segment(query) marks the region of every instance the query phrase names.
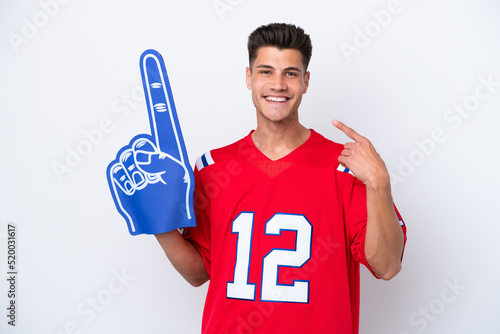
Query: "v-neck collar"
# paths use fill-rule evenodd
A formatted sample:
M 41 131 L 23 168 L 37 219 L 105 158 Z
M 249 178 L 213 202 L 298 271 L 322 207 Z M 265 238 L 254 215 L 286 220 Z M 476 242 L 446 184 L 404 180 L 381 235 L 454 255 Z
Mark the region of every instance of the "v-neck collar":
M 307 140 L 288 154 L 281 158 L 276 160 L 273 160 L 268 157 L 258 149 L 252 139 L 252 134 L 255 130 L 250 131 L 250 132 L 245 139 L 246 139 L 247 144 L 257 153 L 252 160 L 262 160 L 266 161 L 270 163 L 291 162 L 296 162 L 300 160 L 310 153 L 311 148 L 315 147 L 313 143 L 319 139 L 320 135 L 312 129 L 310 129 L 311 132 Z

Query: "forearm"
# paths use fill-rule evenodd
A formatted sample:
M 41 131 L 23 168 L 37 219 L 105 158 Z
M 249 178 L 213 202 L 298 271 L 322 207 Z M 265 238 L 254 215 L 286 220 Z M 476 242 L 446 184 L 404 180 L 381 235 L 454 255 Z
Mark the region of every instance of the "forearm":
M 404 236 L 397 216 L 395 211 L 391 193 L 390 182 L 388 181 L 381 184 L 367 185 L 367 210 L 368 218 L 366 231 L 365 250 L 366 259 L 373 272 L 380 278 L 388 280 L 395 276 L 401 270 L 401 259 L 404 246 Z
M 187 281 L 194 286 L 199 286 L 206 282 L 209 278 L 203 261 L 201 255 L 191 242 L 184 239 L 177 230 L 155 235 L 160 245 L 168 258 L 174 267 L 181 275 Z
M 365 245 L 365 256 L 370 267 L 378 278 L 389 279 L 395 276 L 401 269 L 401 258 L 404 246 L 404 236 L 395 211 L 392 199 L 389 173 L 383 161 L 369 140 L 341 122 L 334 120 L 333 124 L 355 142 L 345 143 L 344 149 L 338 159 L 339 163 L 349 168 L 359 181 L 365 183 L 367 198 L 367 223 Z

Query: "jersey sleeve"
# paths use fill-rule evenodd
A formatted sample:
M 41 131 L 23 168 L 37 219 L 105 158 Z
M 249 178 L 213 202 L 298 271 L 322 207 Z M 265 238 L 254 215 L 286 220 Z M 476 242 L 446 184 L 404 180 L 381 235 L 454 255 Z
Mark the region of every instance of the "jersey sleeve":
M 202 181 L 199 174 L 198 166 L 196 166 L 194 172 L 195 179 L 194 202 L 194 208 L 197 225 L 194 227 L 185 228 L 183 235 L 185 239 L 190 241 L 198 250 L 204 262 L 208 276 L 211 277 L 211 238 L 210 203 L 210 199 L 205 192 Z
M 402 254 L 401 259 L 402 260 L 404 253 L 405 248 L 407 239 L 407 234 L 406 236 L 407 230 L 407 228 L 403 218 L 395 205 L 394 204 L 394 208 L 398 219 L 404 236 L 404 241 L 403 250 Z
M 344 179 L 350 178 L 350 191 L 346 191 L 344 199 L 345 201 L 344 205 L 345 217 L 348 228 L 348 232 L 350 236 L 350 247 L 352 255 L 355 261 L 362 264 L 377 278 L 378 278 L 372 270 L 366 259 L 365 247 L 366 241 L 367 211 L 367 207 L 366 188 L 362 182 L 349 173 L 351 175 L 345 175 L 348 171 L 342 171 Z M 395 206 L 394 207 L 404 235 L 404 242 L 406 245 L 406 226 L 400 214 Z
M 376 276 L 371 269 L 366 259 L 365 252 L 366 227 L 367 221 L 366 190 L 364 184 L 353 176 L 345 176 L 352 178 L 352 185 L 348 196 L 346 206 L 345 204 L 347 226 L 348 226 L 350 237 L 350 247 L 352 255 L 355 261 L 366 266 L 375 277 Z

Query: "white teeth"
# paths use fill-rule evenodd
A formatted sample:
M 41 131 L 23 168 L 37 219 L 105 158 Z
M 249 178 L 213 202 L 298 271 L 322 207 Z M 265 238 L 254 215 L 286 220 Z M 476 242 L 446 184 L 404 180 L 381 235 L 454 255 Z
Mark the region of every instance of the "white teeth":
M 284 97 L 266 97 L 266 100 L 276 102 L 284 102 L 288 99 Z

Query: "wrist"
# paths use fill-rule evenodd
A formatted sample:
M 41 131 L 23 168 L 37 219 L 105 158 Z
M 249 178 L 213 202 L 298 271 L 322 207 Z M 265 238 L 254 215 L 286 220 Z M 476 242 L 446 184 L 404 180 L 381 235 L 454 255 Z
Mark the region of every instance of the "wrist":
M 388 172 L 386 170 L 385 172 L 375 176 L 365 182 L 364 183 L 366 187 L 367 191 L 382 192 L 391 192 L 390 176 Z

